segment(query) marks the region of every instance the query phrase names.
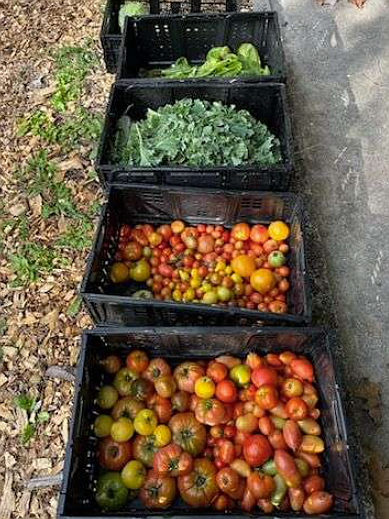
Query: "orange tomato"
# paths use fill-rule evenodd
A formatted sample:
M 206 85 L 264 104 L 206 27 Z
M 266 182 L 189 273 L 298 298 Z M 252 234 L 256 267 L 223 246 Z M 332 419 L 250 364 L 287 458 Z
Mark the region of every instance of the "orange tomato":
M 250 279 L 250 283 L 256 292 L 258 292 L 261 294 L 265 294 L 272 290 L 275 286 L 276 282 L 274 275 L 269 269 L 260 268 L 251 273 Z
M 250 226 L 246 223 L 241 223 L 234 225 L 231 232 L 231 236 L 236 240 L 241 241 L 245 241 L 249 239 L 250 237 Z
M 233 271 L 243 277 L 250 277 L 253 272 L 255 271 L 256 267 L 255 258 L 245 255 L 240 255 L 232 260 L 231 265 Z

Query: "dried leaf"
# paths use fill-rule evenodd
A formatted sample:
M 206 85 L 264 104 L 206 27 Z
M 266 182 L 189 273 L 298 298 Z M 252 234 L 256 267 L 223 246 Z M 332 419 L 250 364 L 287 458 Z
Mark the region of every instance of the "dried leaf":
M 2 498 L 0 504 L 0 519 L 10 519 L 12 514 L 15 509 L 15 497 L 14 493 L 12 489 L 13 480 L 13 476 L 11 472 L 7 470 L 5 477 L 5 481 L 4 486 L 2 492 Z
M 13 205 L 8 208 L 8 211 L 12 216 L 17 217 L 18 217 L 25 213 L 27 209 L 25 204 L 19 203 L 14 205 Z

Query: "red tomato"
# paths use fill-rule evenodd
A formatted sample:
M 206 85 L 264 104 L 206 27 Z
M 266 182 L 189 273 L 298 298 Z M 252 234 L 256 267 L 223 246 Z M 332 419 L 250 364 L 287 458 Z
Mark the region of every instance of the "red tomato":
M 224 436 L 228 439 L 234 438 L 236 436 L 237 432 L 237 428 L 233 425 L 226 425 L 224 429 Z
M 246 439 L 243 445 L 243 454 L 245 459 L 249 465 L 254 467 L 263 465 L 268 459 L 272 456 L 273 452 L 272 448 L 268 440 L 265 436 L 259 434 L 257 435 L 252 435 Z
M 269 417 L 270 416 L 264 416 L 258 419 L 258 426 L 261 433 L 266 436 L 270 435 L 275 430 L 275 426 L 273 422 Z
M 309 410 L 307 403 L 303 399 L 298 397 L 294 397 L 287 402 L 286 407 L 286 411 L 288 415 L 291 419 L 296 421 L 305 419 L 308 416 Z
M 146 353 L 140 350 L 134 350 L 126 357 L 126 364 L 128 368 L 138 373 L 141 373 L 146 370 L 149 364 L 149 360 Z
M 307 359 L 303 358 L 298 358 L 292 360 L 290 364 L 293 372 L 300 378 L 309 382 L 312 382 L 314 378 L 313 367 L 311 363 Z
M 268 437 L 269 441 L 271 445 L 274 449 L 287 449 L 287 445 L 285 441 L 282 432 L 277 429 L 271 433 Z
M 250 433 L 248 433 L 241 431 L 238 430 L 235 437 L 234 441 L 236 445 L 244 445 L 245 441 L 250 437 Z
M 163 236 L 164 240 L 169 241 L 169 240 L 173 233 L 172 232 L 171 226 L 167 224 L 164 224 L 157 228 L 157 233 L 161 234 Z
M 266 384 L 262 384 L 256 392 L 255 400 L 258 406 L 262 409 L 266 410 L 270 410 L 274 408 L 277 404 L 278 398 L 278 393 L 274 385 Z
M 277 472 L 285 481 L 288 487 L 292 488 L 296 488 L 300 487 L 301 483 L 301 476 L 293 458 L 286 450 L 279 449 L 275 451 L 274 460 L 276 466 Z
M 230 380 L 223 380 L 216 385 L 216 397 L 223 402 L 230 403 L 234 403 L 237 399 L 238 393 L 235 384 Z
M 212 361 L 208 366 L 206 373 L 207 376 L 212 379 L 215 383 L 219 383 L 220 382 L 226 378 L 228 374 L 228 370 L 226 366 L 223 364 L 216 361 Z
M 217 440 L 217 443 L 214 449 L 214 457 L 221 460 L 225 465 L 229 465 L 235 459 L 236 455 L 234 445 L 230 440 L 224 439 L 222 438 Z
M 262 385 L 266 384 L 276 386 L 278 381 L 277 374 L 276 370 L 271 367 L 259 367 L 253 370 L 251 375 L 251 379 L 254 384 L 258 388 Z
M 233 469 L 225 467 L 219 470 L 216 476 L 216 482 L 218 486 L 221 491 L 227 493 L 234 492 L 238 490 L 240 481 L 239 476 Z
M 250 238 L 253 242 L 258 243 L 265 243 L 269 238 L 269 236 L 268 231 L 266 226 L 259 224 L 252 226 L 250 233 Z
M 260 474 L 254 470 L 247 479 L 247 486 L 250 491 L 254 496 L 256 500 L 270 497 L 275 487 L 274 481 L 272 477 L 268 475 Z
M 304 480 L 303 485 L 305 491 L 308 495 L 314 493 L 312 492 L 324 490 L 325 484 L 324 479 L 321 477 L 317 475 L 312 475 L 310 476 Z
M 122 254 L 125 260 L 134 261 L 138 260 L 142 257 L 142 253 L 143 249 L 139 242 L 134 241 L 130 241 L 125 247 Z
M 145 233 L 140 229 L 133 229 L 131 232 L 131 238 L 137 242 L 143 247 L 147 246 L 149 243 L 148 239 Z

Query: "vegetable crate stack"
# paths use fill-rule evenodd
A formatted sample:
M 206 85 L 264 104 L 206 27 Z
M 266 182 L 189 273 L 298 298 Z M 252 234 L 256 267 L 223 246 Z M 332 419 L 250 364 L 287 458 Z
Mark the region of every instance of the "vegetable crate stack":
M 235 518 L 256 514 L 265 517 L 364 518 L 363 508 L 355 483 L 355 453 L 349 444 L 342 402 L 342 383 L 331 353 L 337 338 L 325 329 L 305 327 L 311 320 L 310 290 L 306 272 L 304 233 L 307 217 L 300 196 L 286 192 L 294 166 L 290 117 L 285 89 L 286 73 L 277 16 L 274 12 L 124 16 L 135 6 L 110 0 L 103 25 L 103 46 L 113 31 L 121 43 L 119 58 L 105 46 L 108 70 L 115 68 L 118 73 L 110 95 L 96 166 L 107 195 L 80 292 L 97 328 L 84 334 L 77 375 L 74 413 L 58 513 L 60 519 L 95 517 L 221 517 L 227 513 Z M 151 13 L 157 13 L 162 6 L 152 2 Z M 192 0 L 191 11 L 199 10 L 199 1 Z

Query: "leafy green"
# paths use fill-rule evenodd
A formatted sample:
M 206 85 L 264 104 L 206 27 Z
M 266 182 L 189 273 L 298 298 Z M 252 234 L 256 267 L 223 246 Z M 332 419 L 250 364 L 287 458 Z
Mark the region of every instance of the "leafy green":
M 125 17 L 128 16 L 137 16 L 146 15 L 150 13 L 146 5 L 141 2 L 137 1 L 127 1 L 121 6 L 119 11 L 118 22 L 121 31 L 122 33 L 124 29 Z
M 21 442 L 25 445 L 27 445 L 30 441 L 34 435 L 36 431 L 36 427 L 33 423 L 28 422 L 26 426 L 24 428 L 21 434 Z
M 205 62 L 200 65 L 191 65 L 185 57 L 178 58 L 175 63 L 166 69 L 149 71 L 148 75 L 154 77 L 161 76 L 166 78 L 175 79 L 211 77 L 233 77 L 241 75 L 270 75 L 270 70 L 268 66 L 262 67 L 260 58 L 257 49 L 250 43 L 241 43 L 235 55 L 228 46 L 220 47 L 214 47 L 208 51 Z
M 151 167 L 161 165 L 178 165 L 203 167 L 218 166 L 238 166 L 244 164 L 269 165 L 279 162 L 281 157 L 279 140 L 273 135 L 264 124 L 257 120 L 246 110 L 237 110 L 234 105 L 228 106 L 218 102 L 210 102 L 197 99 L 183 99 L 172 105 L 166 105 L 156 110 L 149 109 L 145 119 L 139 122 L 133 122 L 127 115 L 119 121 L 112 153 L 113 162 L 123 165 Z
M 36 398 L 32 397 L 27 394 L 23 394 L 21 395 L 20 395 L 15 398 L 15 402 L 16 406 L 30 414 L 34 411 L 36 404 Z

